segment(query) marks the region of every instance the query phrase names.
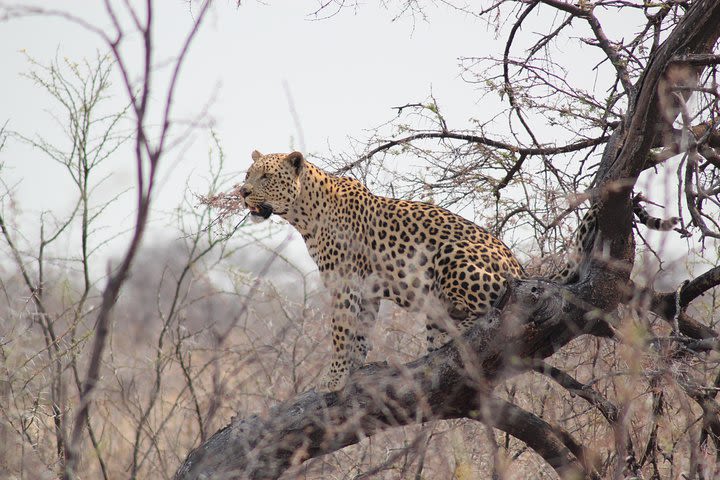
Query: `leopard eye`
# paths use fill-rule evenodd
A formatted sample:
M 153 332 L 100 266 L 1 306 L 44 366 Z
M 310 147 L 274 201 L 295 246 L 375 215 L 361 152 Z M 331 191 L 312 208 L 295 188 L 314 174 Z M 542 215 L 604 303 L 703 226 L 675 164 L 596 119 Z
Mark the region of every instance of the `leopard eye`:
M 271 176 L 267 173 L 265 173 L 261 175 L 260 180 L 266 180 Z

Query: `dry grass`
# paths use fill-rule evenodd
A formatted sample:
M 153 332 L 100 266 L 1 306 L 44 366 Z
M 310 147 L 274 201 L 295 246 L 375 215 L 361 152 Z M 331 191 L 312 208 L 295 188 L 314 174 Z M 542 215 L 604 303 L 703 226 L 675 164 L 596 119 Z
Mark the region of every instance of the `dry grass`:
M 256 275 L 239 270 L 246 253 L 225 259 L 223 271 L 197 269 L 181 286 L 181 303 L 167 327 L 162 347 L 158 344 L 181 263 L 177 261 L 183 245 L 147 249 L 117 306 L 108 353 L 90 417 L 98 443 L 97 453 L 86 438 L 80 478 L 103 478 L 98 457 L 104 460 L 109 478 L 126 478 L 136 457 L 137 478 L 170 478 L 188 451 L 236 416 L 265 415 L 270 407 L 313 386 L 330 354 L 322 292 L 312 275 L 303 279 L 282 261 L 258 283 Z M 283 478 L 332 479 L 371 478 L 385 479 L 484 478 L 493 472 L 495 447 L 499 458 L 496 467 L 508 478 L 556 478 L 553 470 L 520 442 L 494 431 L 494 445 L 488 441 L 489 431 L 481 423 L 459 419 L 393 429 L 335 453 L 311 461 L 286 473 Z M 581 337 L 552 358 L 551 362 L 604 395 L 627 413 L 627 426 L 637 450 L 646 445 L 656 418 L 652 413 L 654 395 L 663 392 L 664 410 L 658 419 L 658 444 L 668 456 L 657 465 L 663 478 L 672 478 L 688 467 L 687 435 L 697 435 L 695 421 L 701 413 L 696 404 L 684 400 L 667 368 L 688 368 L 696 374 L 705 366 L 696 362 L 666 363 L 662 354 L 643 347 L 642 321 L 629 313 L 625 319 L 625 344 Z M 5 271 L 2 282 L 6 287 L 0 318 L 2 368 L 0 378 L 2 400 L 2 478 L 55 478 L 59 465 L 50 390 L 55 379 L 42 332 L 22 292 L 8 288 L 16 277 Z M 611 465 L 616 447 L 613 431 L 595 408 L 538 374 L 525 373 L 508 381 L 495 392 L 565 429 L 592 450 L 599 464 Z M 424 347 L 422 321 L 394 307 L 384 306 L 375 332 L 369 360 L 404 363 L 422 354 Z M 64 400 L 61 415 L 72 416 L 79 395 L 68 360 L 74 355 L 82 372 L 92 322 L 79 324 L 76 344 L 62 343 Z M 64 339 L 71 326 L 63 324 L 62 312 L 73 307 L 73 281 L 57 273 L 46 293 L 46 304 L 59 313 L 54 326 Z M 270 279 L 287 286 L 307 282 L 307 294 L 274 287 Z M 713 459 L 704 458 L 712 474 Z M 157 387 L 157 400 L 147 409 Z

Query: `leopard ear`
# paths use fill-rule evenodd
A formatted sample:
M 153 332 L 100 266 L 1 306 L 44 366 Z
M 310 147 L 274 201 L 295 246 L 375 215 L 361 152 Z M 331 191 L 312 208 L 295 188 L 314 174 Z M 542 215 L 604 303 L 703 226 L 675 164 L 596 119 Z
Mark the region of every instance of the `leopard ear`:
M 297 176 L 300 174 L 305 164 L 305 160 L 302 153 L 297 151 L 295 151 L 285 156 L 285 161 L 289 163 L 293 168 Z
M 251 155 L 251 157 L 253 161 L 257 161 L 259 158 L 263 156 L 258 150 L 254 150 Z

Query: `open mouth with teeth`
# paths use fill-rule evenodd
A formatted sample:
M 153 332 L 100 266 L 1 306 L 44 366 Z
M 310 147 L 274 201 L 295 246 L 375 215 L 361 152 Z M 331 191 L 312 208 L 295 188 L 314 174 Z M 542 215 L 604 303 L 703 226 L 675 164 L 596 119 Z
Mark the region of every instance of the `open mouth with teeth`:
M 273 211 L 272 207 L 266 204 L 262 204 L 257 206 L 248 206 L 250 213 L 254 216 L 260 217 L 264 219 L 268 218 L 272 215 Z

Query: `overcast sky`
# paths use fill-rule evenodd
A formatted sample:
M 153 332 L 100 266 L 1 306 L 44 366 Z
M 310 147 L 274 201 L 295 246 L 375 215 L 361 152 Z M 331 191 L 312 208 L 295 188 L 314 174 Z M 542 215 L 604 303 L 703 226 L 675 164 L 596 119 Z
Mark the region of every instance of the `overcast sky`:
M 237 8 L 232 1 L 216 2 L 185 64 L 174 108 L 176 120 L 192 120 L 208 108 L 201 120 L 215 129 L 224 149 L 229 170 L 242 171 L 248 167 L 253 148 L 268 153 L 304 147 L 307 154 L 349 150 L 348 137 L 363 139 L 371 128 L 394 117 L 393 106 L 424 101 L 431 91 L 442 103 L 446 117 L 456 126 L 466 126 L 469 118 L 488 116 L 476 100 L 478 91 L 459 77 L 458 57 L 496 51 L 501 48 L 483 22 L 444 8 L 428 7 L 430 22 L 408 18 L 394 20 L 397 13 L 370 2 L 357 10 L 348 9 L 327 20 L 317 21 L 313 14 L 318 2 L 298 0 L 266 3 L 250 1 Z M 31 69 L 27 56 L 44 65 L 56 58 L 80 61 L 107 50 L 98 37 L 60 18 L 34 17 L 3 22 L 0 29 L 0 106 L 0 122 L 8 121 L 8 129 L 30 136 L 41 135 L 62 144 L 61 132 L 51 115 L 61 111 L 51 97 L 22 75 Z M 0 155 L 3 181 L 12 186 L 24 235 L 31 237 L 37 230 L 32 220 L 42 210 L 67 211 L 76 200 L 66 174 L 41 153 L 11 139 Z M 210 144 L 207 128 L 198 128 L 190 141 L 165 158 L 162 190 L 155 203 L 156 211 L 171 211 L 180 201 L 189 174 L 193 190 L 203 194 Z M 174 56 L 193 19 L 194 12 L 185 0 L 156 1 L 156 63 Z M 113 177 L 96 193 L 99 202 L 132 185 L 134 172 L 130 152 L 120 152 L 106 167 Z M 77 1 L 50 2 L 96 25 L 109 29 L 109 22 L 100 2 Z M 132 196 L 128 195 L 107 213 L 114 224 L 132 222 Z M 114 77 L 115 109 L 126 99 L 118 77 Z M 140 58 L 131 41 L 125 51 L 132 60 Z M 291 113 L 288 92 L 300 122 L 300 132 Z M 157 105 L 162 98 L 161 84 L 154 98 Z M 155 213 L 155 224 L 164 222 L 162 215 Z M 34 2 L 47 9 L 49 2 Z
M 239 170 L 247 168 L 253 148 L 266 152 L 301 148 L 301 139 L 290 112 L 287 94 L 289 90 L 302 127 L 306 152 L 327 152 L 329 147 L 343 152 L 347 147 L 347 136 L 362 138 L 368 129 L 393 117 L 392 106 L 425 100 L 431 89 L 442 101 L 448 117 L 463 125 L 481 107 L 474 103 L 474 87 L 460 80 L 457 57 L 489 48 L 493 36 L 477 21 L 444 9 L 430 9 L 432 22 L 404 20 L 392 22 L 395 13 L 369 3 L 356 11 L 347 9 L 331 19 L 313 22 L 316 1 L 269 2 L 249 2 L 237 9 L 232 2 L 217 2 L 186 62 L 175 107 L 176 119 L 189 120 L 210 105 L 204 120 L 214 125 L 231 165 Z M 105 49 L 98 38 L 61 19 L 37 18 L 5 22 L 0 29 L 1 84 L 0 99 L 2 121 L 9 120 L 9 128 L 30 136 L 57 128 L 45 110 L 59 110 L 50 97 L 21 75 L 30 69 L 26 54 L 45 65 L 56 56 L 78 61 Z M 170 0 L 157 2 L 157 60 L 169 58 L 175 53 L 193 18 L 186 1 Z M 38 153 L 29 152 L 11 143 L 1 157 L 5 164 L 4 178 L 32 178 L 39 191 L 47 192 L 55 179 L 34 169 L 47 161 Z M 209 143 L 199 130 L 193 150 L 185 156 L 174 180 L 180 180 L 180 173 L 205 168 Z M 64 2 L 67 10 L 100 26 L 109 24 L 101 8 L 93 11 L 86 6 L 102 2 Z M 30 184 L 17 191 L 25 208 L 44 208 L 42 198 L 30 193 Z M 164 209 L 175 205 L 171 195 L 164 195 L 161 204 Z M 114 82 L 119 98 L 123 98 L 119 81 Z M 179 190 L 172 181 L 164 189 Z M 116 159 L 118 166 L 130 159 Z
M 233 1 L 216 2 L 185 62 L 174 107 L 174 119 L 181 121 L 199 120 L 213 127 L 225 151 L 227 169 L 240 173 L 248 167 L 253 148 L 266 153 L 302 149 L 310 155 L 350 151 L 349 137 L 364 139 L 372 128 L 394 118 L 393 106 L 425 101 L 432 90 L 452 128 L 468 127 L 470 117 L 486 121 L 496 115 L 498 98 L 480 98 L 478 88 L 462 80 L 458 57 L 497 54 L 505 45 L 483 21 L 444 7 L 426 6 L 429 19 L 395 18 L 398 12 L 369 2 L 356 10 L 346 9 L 329 19 L 318 21 L 312 14 L 318 4 L 316 0 L 270 1 L 248 1 L 238 8 Z M 107 50 L 98 37 L 63 19 L 40 17 L 10 20 L 0 24 L 0 122 L 8 121 L 8 129 L 30 136 L 41 135 L 62 144 L 62 134 L 52 116 L 60 111 L 50 96 L 22 75 L 31 69 L 27 56 L 44 65 L 55 59 L 80 61 Z M 36 237 L 38 211 L 53 210 L 58 216 L 70 209 L 76 198 L 66 173 L 42 154 L 11 138 L 0 156 L 2 181 L 13 187 L 14 211 L 21 235 L 29 239 Z M 149 242 L 160 233 L 168 235 L 166 214 L 181 202 L 188 176 L 192 192 L 204 193 L 210 143 L 207 127 L 198 127 L 181 146 L 164 159 L 161 190 L 156 200 Z M 161 73 L 167 73 L 167 60 L 175 56 L 196 13 L 186 0 L 165 0 L 156 2 L 155 59 Z M 95 193 L 98 203 L 132 186 L 135 172 L 130 151 L 119 151 L 104 168 L 113 175 Z M 110 24 L 100 1 L 70 0 L 62 2 L 34 2 L 41 7 L 57 6 L 107 30 Z M 103 222 L 111 228 L 131 224 L 134 218 L 133 195 L 126 195 L 106 212 Z M 592 65 L 599 51 L 574 40 L 567 45 L 567 57 Z M 582 67 L 569 69 L 568 77 L 590 91 L 598 82 L 597 71 Z M 126 99 L 118 78 L 114 77 L 114 96 L 108 108 L 120 108 Z M 559 17 L 547 18 L 538 13 L 528 21 L 539 23 L 544 31 Z M 137 63 L 140 51 L 130 38 L 124 53 Z M 542 143 L 554 141 L 553 131 L 538 125 Z M 156 84 L 154 106 L 159 105 L 164 95 L 163 84 Z M 619 34 L 620 22 L 606 22 L 609 35 Z M 300 131 L 292 116 L 288 92 L 300 121 Z M 532 22 L 525 29 L 534 33 Z

